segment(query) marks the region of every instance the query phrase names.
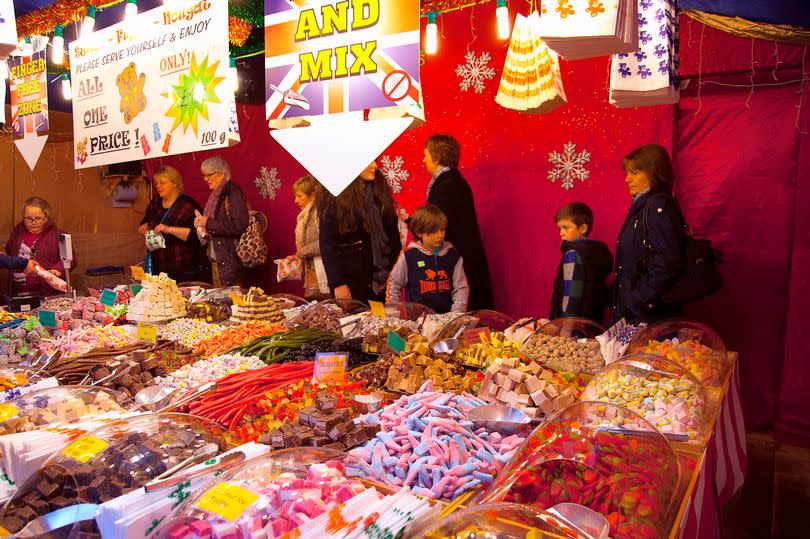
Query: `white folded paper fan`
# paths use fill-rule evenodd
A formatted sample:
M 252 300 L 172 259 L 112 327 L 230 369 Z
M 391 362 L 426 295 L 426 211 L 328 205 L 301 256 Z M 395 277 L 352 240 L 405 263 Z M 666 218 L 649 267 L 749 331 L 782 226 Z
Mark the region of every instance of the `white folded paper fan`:
M 566 103 L 566 99 L 561 80 L 558 56 L 546 46 L 539 35 L 539 14 L 535 10 L 527 17 L 517 14 L 513 29 L 498 91 L 495 101 L 503 107 L 528 113 L 544 113 L 549 112 Z
M 638 0 L 542 0 L 541 5 L 540 34 L 548 47 L 567 60 L 573 60 L 635 51 L 638 47 Z

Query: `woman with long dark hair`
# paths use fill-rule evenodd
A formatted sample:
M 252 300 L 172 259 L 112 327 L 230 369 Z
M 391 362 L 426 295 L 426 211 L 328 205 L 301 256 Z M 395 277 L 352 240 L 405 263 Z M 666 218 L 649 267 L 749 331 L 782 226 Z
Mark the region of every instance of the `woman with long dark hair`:
M 614 304 L 613 323 L 623 318 L 632 323 L 653 322 L 680 314 L 680 306 L 665 304 L 661 298 L 671 288 L 683 269 L 684 221 L 677 202 L 672 194 L 674 177 L 669 154 L 661 145 L 649 144 L 638 148 L 624 158 L 625 182 L 632 199 L 632 203 L 617 240 L 616 251 L 616 278 L 614 284 Z
M 377 162 L 373 162 L 337 197 L 323 191 L 318 201 L 320 250 L 330 287 L 337 299 L 354 299 L 365 302 L 369 300 L 382 300 L 389 273 L 402 247 L 399 237 L 396 202 L 384 176 L 377 166 Z

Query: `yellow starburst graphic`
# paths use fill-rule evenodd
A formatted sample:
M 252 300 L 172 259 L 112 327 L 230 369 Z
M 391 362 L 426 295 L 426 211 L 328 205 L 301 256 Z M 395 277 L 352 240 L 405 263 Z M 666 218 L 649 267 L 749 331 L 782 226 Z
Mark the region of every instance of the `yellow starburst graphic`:
M 199 65 L 193 52 L 189 72 L 179 75 L 179 84 L 172 86 L 171 96 L 173 103 L 164 115 L 175 119 L 170 131 L 171 132 L 181 125 L 184 134 L 190 125 L 196 137 L 198 126 L 198 117 L 208 120 L 208 103 L 221 103 L 214 89 L 227 77 L 215 75 L 220 62 L 218 61 L 209 66 L 207 54 Z

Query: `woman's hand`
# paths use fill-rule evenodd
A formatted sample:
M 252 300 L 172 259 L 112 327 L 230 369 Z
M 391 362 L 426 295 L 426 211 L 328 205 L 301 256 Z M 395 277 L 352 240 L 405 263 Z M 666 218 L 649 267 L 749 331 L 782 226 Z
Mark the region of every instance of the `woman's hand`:
M 35 272 L 38 267 L 40 266 L 35 260 L 31 259 L 30 259 L 27 264 L 23 272 L 25 275 L 29 275 Z
M 148 223 L 144 223 L 137 229 L 138 233 L 143 234 L 141 235 L 146 235 L 149 229 Z
M 51 269 L 47 271 L 57 277 L 61 277 L 61 273 L 59 270 L 55 269 Z
M 200 214 L 198 210 L 195 210 L 195 216 L 194 223 L 193 223 L 195 227 L 200 227 L 204 230 L 206 225 L 207 219 L 207 217 L 201 214 Z
M 154 229 L 154 233 L 159 234 L 165 232 L 169 234 L 172 234 L 171 229 L 172 227 L 167 226 L 163 224 L 158 224 Z
M 350 290 L 347 285 L 342 285 L 334 289 L 334 294 L 336 299 L 352 299 L 352 295 Z

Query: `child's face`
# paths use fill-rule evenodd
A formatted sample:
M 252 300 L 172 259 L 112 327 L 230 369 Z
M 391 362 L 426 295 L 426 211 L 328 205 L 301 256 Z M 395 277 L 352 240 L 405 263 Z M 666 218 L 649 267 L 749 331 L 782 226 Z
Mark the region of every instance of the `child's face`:
M 561 219 L 556 223 L 560 231 L 560 236 L 563 241 L 575 241 L 580 239 L 584 239 L 587 231 L 587 225 L 585 224 L 578 226 L 570 219 Z
M 422 235 L 422 242 L 423 246 L 430 250 L 437 250 L 443 245 L 446 231 L 444 228 L 435 232 L 430 233 L 426 233 Z

